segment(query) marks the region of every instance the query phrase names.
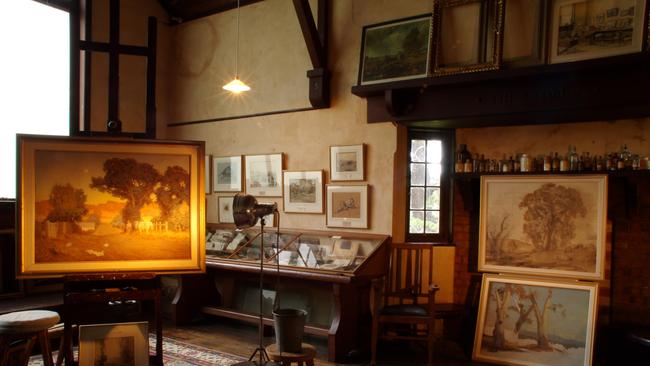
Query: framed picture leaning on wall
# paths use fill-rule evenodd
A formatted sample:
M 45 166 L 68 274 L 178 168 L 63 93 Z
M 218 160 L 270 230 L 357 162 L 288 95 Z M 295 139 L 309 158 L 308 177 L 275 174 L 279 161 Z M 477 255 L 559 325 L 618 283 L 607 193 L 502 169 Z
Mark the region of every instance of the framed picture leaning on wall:
M 506 1 L 505 6 L 504 31 L 503 42 L 503 52 L 502 61 L 503 67 L 520 67 L 544 64 L 546 61 L 546 37 L 548 0 L 517 0 L 515 1 Z
M 479 225 L 479 249 L 478 270 L 487 272 L 514 273 L 599 280 L 604 277 L 606 215 L 607 211 L 607 175 L 544 175 L 540 176 L 481 176 L 480 220 Z
M 148 322 L 135 322 L 131 323 L 117 323 L 86 325 L 79 325 L 79 366 L 112 365 L 122 365 L 145 366 L 149 365 L 149 349 L 148 326 Z
M 549 63 L 556 63 L 576 61 L 617 55 L 642 51 L 645 41 L 643 37 L 646 31 L 648 11 L 646 0 L 554 0 L 551 15 L 551 36 L 549 50 Z

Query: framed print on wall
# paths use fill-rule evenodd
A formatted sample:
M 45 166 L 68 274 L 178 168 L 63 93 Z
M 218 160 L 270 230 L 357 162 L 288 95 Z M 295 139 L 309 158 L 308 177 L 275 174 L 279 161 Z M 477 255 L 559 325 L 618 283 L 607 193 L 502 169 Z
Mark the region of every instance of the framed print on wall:
M 585 175 L 567 176 L 547 175 L 541 176 L 482 176 L 481 181 L 478 270 L 488 272 L 515 273 L 599 280 L 604 277 L 605 242 L 607 203 L 607 175 Z
M 233 210 L 233 204 L 234 196 L 219 196 L 218 199 L 218 219 L 220 223 L 234 223 Z
M 213 190 L 216 192 L 240 192 L 242 189 L 242 156 L 229 156 L 227 157 L 213 157 Z
M 426 14 L 418 16 L 376 24 L 364 26 L 362 33 L 361 50 L 358 84 L 362 85 L 425 77 L 429 75 L 431 48 L 431 14 Z
M 131 323 L 121 323 L 105 324 L 83 325 L 79 325 L 79 366 L 110 365 L 122 365 L 145 366 L 149 365 L 149 353 L 148 322 L 133 322 Z
M 283 171 L 284 193 L 284 211 L 295 213 L 323 213 L 323 171 Z
M 282 197 L 282 164 L 283 156 L 281 152 L 277 154 L 255 155 L 245 155 L 245 169 L 246 193 L 254 196 L 263 197 Z
M 604 57 L 642 51 L 645 40 L 643 38 L 648 9 L 645 0 L 555 0 L 553 4 L 551 15 L 551 36 L 549 50 L 549 63 L 559 63 Z
M 205 229 L 204 142 L 155 140 L 126 140 L 27 135 L 17 135 L 19 186 L 18 187 L 19 227 L 19 277 L 32 277 L 108 271 L 147 271 L 161 273 L 202 272 L 205 267 Z
M 515 1 L 506 1 L 505 9 L 502 63 L 504 67 L 520 67 L 544 64 L 546 59 L 546 48 L 547 0 L 519 0 Z
M 327 185 L 327 221 L 326 225 L 330 227 L 361 228 L 368 228 L 369 224 L 368 217 L 368 185 Z
M 365 147 L 364 143 L 359 145 L 330 146 L 330 177 L 331 181 L 364 181 L 364 153 Z
M 568 281 L 485 274 L 482 282 L 479 311 L 473 351 L 473 359 L 483 361 L 511 365 L 567 365 L 586 366 L 591 365 L 598 296 L 598 284 L 593 282 Z

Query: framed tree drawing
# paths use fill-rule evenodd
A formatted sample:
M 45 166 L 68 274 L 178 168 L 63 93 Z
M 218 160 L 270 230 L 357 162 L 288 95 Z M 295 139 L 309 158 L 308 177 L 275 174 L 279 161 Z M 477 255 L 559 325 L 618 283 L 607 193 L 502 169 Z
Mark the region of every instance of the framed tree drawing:
M 281 152 L 277 154 L 255 155 L 245 155 L 246 185 L 246 193 L 252 195 L 260 197 L 282 197 L 282 172 L 283 156 Z
M 479 252 L 478 267 L 479 271 L 553 276 L 589 279 L 603 279 L 604 273 L 605 239 L 607 203 L 607 175 L 543 176 L 482 176 L 481 181 L 481 193 L 479 235 Z
M 284 193 L 284 211 L 298 213 L 323 213 L 323 171 L 283 171 Z
M 242 156 L 214 157 L 212 166 L 213 176 L 213 190 L 216 192 L 240 192 L 242 189 Z
M 365 147 L 364 143 L 359 145 L 333 146 L 330 147 L 330 175 L 331 181 L 364 181 L 364 153 Z
M 565 365 L 586 366 L 591 365 L 598 296 L 598 283 L 539 279 L 521 277 L 485 274 L 483 280 L 473 354 L 473 359 L 477 360 L 510 365 Z
M 327 185 L 327 227 L 368 228 L 368 185 Z
M 205 267 L 205 232 L 204 143 L 158 140 L 127 141 L 123 140 L 26 135 L 18 135 L 18 205 L 21 209 L 19 213 L 19 275 L 23 277 L 51 276 L 72 273 L 115 271 L 149 271 L 163 273 L 202 272 Z
M 149 365 L 149 353 L 148 322 L 133 322 L 131 323 L 124 323 L 81 325 L 79 327 L 79 366 L 112 365 L 123 365 L 144 366 Z

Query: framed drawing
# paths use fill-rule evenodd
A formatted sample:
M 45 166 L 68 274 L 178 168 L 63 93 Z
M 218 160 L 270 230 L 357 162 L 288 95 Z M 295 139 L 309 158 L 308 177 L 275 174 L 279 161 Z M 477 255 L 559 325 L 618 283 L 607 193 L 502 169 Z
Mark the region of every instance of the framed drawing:
M 283 171 L 284 193 L 284 211 L 298 213 L 323 213 L 323 173 L 320 169 L 319 171 Z
M 246 193 L 252 195 L 260 197 L 282 197 L 282 164 L 283 156 L 281 152 L 277 154 L 257 155 L 245 155 L 246 183 Z
M 327 227 L 368 228 L 368 185 L 327 185 Z
M 364 153 L 365 147 L 364 143 L 359 145 L 330 146 L 330 176 L 331 181 L 364 181 Z
M 481 181 L 480 220 L 479 225 L 479 252 L 478 271 L 569 277 L 589 279 L 603 279 L 604 273 L 605 239 L 607 203 L 607 175 L 558 176 L 482 176 Z
M 546 57 L 546 38 L 547 0 L 519 0 L 517 1 L 506 1 L 505 6 L 505 12 L 503 44 L 503 53 L 502 62 L 504 67 L 520 67 L 544 64 Z
M 148 322 L 135 322 L 133 323 L 122 323 L 87 325 L 79 325 L 79 366 L 110 365 L 123 365 L 144 366 L 149 365 L 149 353 Z
M 427 14 L 418 16 L 365 26 L 362 31 L 361 50 L 358 84 L 362 85 L 417 78 L 428 77 L 431 51 L 431 14 Z
M 551 35 L 549 51 L 549 63 L 559 63 L 604 57 L 642 51 L 644 44 L 645 23 L 648 9 L 645 0 L 555 0 L 553 4 L 551 16 Z
M 211 156 L 206 156 L 205 159 L 205 172 L 204 176 L 205 182 L 204 181 L 205 189 L 205 194 L 211 194 L 212 192 L 211 172 Z
M 220 223 L 234 223 L 233 210 L 233 202 L 234 196 L 219 196 L 218 199 L 218 219 Z
M 242 156 L 229 156 L 227 157 L 213 157 L 213 188 L 215 192 L 240 192 L 242 189 Z
M 598 296 L 598 283 L 554 280 L 534 279 L 520 277 L 485 274 L 483 279 L 473 353 L 473 359 L 477 360 L 510 365 L 591 365 Z
M 504 21 L 504 1 L 500 0 L 433 0 L 433 17 L 432 26 L 434 35 L 435 55 L 433 65 L 433 75 L 438 76 L 500 69 L 501 62 Z
M 18 135 L 18 207 L 22 208 L 19 214 L 19 275 L 23 277 L 53 276 L 71 273 L 115 271 L 149 271 L 163 273 L 202 272 L 205 267 L 204 143 L 157 140 L 125 140 L 26 135 Z

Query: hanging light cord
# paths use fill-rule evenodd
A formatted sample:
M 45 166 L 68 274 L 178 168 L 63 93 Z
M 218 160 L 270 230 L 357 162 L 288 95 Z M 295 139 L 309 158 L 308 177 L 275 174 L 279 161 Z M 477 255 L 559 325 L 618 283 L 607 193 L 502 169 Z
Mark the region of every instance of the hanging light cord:
M 235 54 L 236 59 L 235 68 L 236 66 L 235 79 L 238 79 L 238 57 L 239 51 L 240 21 L 240 0 L 237 0 L 237 7 L 236 28 L 236 56 Z

